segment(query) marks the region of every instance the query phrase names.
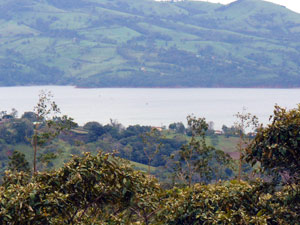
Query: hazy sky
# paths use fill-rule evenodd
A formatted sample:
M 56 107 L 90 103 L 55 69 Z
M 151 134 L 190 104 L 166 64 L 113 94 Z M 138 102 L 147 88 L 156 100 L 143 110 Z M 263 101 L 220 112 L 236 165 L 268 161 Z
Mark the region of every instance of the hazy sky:
M 292 10 L 296 12 L 300 13 L 300 0 L 265 0 L 267 1 L 282 5 L 283 5 Z M 205 1 L 219 3 L 226 4 L 234 1 L 236 0 L 203 0 Z

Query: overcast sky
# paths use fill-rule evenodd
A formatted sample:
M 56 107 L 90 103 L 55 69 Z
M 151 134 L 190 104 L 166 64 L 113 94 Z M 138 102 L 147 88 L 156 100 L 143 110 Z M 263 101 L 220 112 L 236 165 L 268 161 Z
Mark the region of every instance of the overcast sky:
M 300 13 L 300 0 L 267 0 L 267 1 L 282 5 L 283 5 L 292 10 L 296 12 Z M 225 4 L 235 1 L 233 0 L 203 0 L 205 1 L 219 3 Z

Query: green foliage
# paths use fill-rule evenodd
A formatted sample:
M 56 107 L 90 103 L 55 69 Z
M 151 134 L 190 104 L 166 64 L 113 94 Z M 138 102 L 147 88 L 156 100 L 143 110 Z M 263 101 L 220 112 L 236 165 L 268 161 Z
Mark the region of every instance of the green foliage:
M 268 172 L 271 174 L 275 173 L 281 175 L 285 178 L 285 182 L 300 182 L 300 152 L 299 148 L 300 144 L 300 104 L 298 108 L 287 110 L 278 106 L 275 106 L 274 115 L 270 117 L 271 123 L 265 127 L 260 127 L 254 140 L 249 147 L 245 159 L 253 165 L 257 162 L 259 162 L 263 170 Z
M 254 132 L 258 126 L 258 119 L 255 115 L 251 115 L 251 113 L 247 113 L 245 112 L 246 108 L 243 108 L 243 112 L 242 113 L 238 112 L 235 116 L 237 119 L 234 126 L 239 136 L 239 142 L 236 147 L 239 153 L 239 164 L 238 179 L 239 181 L 242 177 L 242 169 L 244 165 L 243 158 L 244 152 L 247 147 L 250 143 L 251 139 L 250 140 L 249 135 L 246 135 L 246 132 L 248 131 Z
M 81 155 L 84 151 L 89 151 L 93 153 L 97 152 L 99 148 L 106 152 L 118 151 L 118 156 L 124 158 L 147 165 L 148 161 L 144 154 L 143 149 L 147 147 L 142 140 L 141 135 L 147 132 L 151 131 L 151 126 L 145 126 L 136 125 L 118 130 L 112 127 L 109 123 L 108 125 L 103 126 L 104 133 L 92 132 L 81 127 L 77 127 L 66 132 L 62 132 L 54 139 L 50 137 L 50 141 L 37 148 L 37 166 L 40 170 L 60 167 L 69 160 L 71 154 Z M 12 154 L 13 150 L 17 150 L 25 154 L 32 166 L 33 152 L 29 147 L 29 142 L 32 137 L 34 124 L 22 116 L 22 119 L 16 118 L 0 125 L 0 157 L 1 161 L 0 166 L 0 170 L 4 170 L 8 162 L 8 155 Z M 151 162 L 151 171 L 156 173 L 155 168 L 164 167 L 170 155 L 175 153 L 184 144 L 189 140 L 188 136 L 172 130 L 165 130 L 161 132 L 161 136 L 154 145 L 161 143 L 161 147 L 158 153 L 156 154 Z M 235 151 L 234 147 L 238 138 L 233 137 L 226 138 L 222 135 L 218 135 L 218 144 L 216 148 L 226 152 L 230 152 Z M 43 154 L 54 154 L 55 159 L 48 162 L 42 162 Z M 213 136 L 207 134 L 206 139 L 208 145 L 212 144 Z M 224 177 L 230 171 L 222 169 L 221 175 L 217 177 Z M 39 131 L 46 131 L 47 126 L 40 124 Z M 20 126 L 16 131 L 13 127 L 20 123 L 27 126 Z M 166 177 L 162 172 L 157 172 L 156 175 Z M 97 139 L 92 142 L 91 139 Z M 214 168 L 218 165 L 212 165 Z
M 13 150 L 18 150 L 25 154 L 27 159 L 31 164 L 34 157 L 33 151 L 30 151 L 29 144 L 32 146 L 33 128 L 38 125 L 39 141 L 37 147 L 37 169 L 41 170 L 46 169 L 57 168 L 61 166 L 70 159 L 71 154 L 81 155 L 84 151 L 89 151 L 93 153 L 97 152 L 99 148 L 107 152 L 118 151 L 118 156 L 130 160 L 144 164 L 148 164 L 148 160 L 143 151 L 144 148 L 152 147 L 143 143 L 141 135 L 151 131 L 151 127 L 136 125 L 120 129 L 114 127 L 110 124 L 103 126 L 96 122 L 87 123 L 88 126 L 74 128 L 70 130 L 63 130 L 57 137 L 55 132 L 54 125 L 50 127 L 44 122 L 38 123 L 29 121 L 27 117 L 17 118 L 8 120 L 4 123 L 0 124 L 0 171 L 4 170 L 8 162 L 8 155 L 12 154 Z M 186 139 L 185 135 L 164 137 L 163 131 L 156 140 L 153 139 L 153 145 L 160 145 L 160 151 L 156 154 L 151 162 L 151 171 L 155 171 L 155 167 L 164 166 L 166 159 L 173 152 L 180 148 L 182 144 L 186 143 Z M 66 126 L 63 122 L 68 120 L 62 120 L 57 117 L 53 121 L 61 126 Z M 47 134 L 50 132 L 55 135 Z M 89 126 L 95 124 L 97 126 Z M 50 155 L 54 157 L 49 158 Z M 52 158 L 54 160 L 48 160 Z
M 228 180 L 233 174 L 232 170 L 234 166 L 234 162 L 230 155 L 221 150 L 215 150 L 211 161 L 209 165 L 211 168 L 215 177 L 215 179 L 216 181 L 221 180 Z
M 206 185 L 201 185 L 197 184 L 189 188 L 180 189 L 176 188 L 166 191 L 166 198 L 162 202 L 163 208 L 158 215 L 157 220 L 162 224 L 182 225 L 197 224 L 285 224 L 299 224 L 299 201 L 292 205 L 287 203 L 288 199 L 294 194 L 290 195 L 291 189 L 287 187 L 280 191 L 274 193 L 269 186 L 261 181 L 257 181 L 254 183 L 239 182 L 234 180 L 229 182 Z M 299 193 L 297 197 L 291 197 L 294 199 L 299 198 Z
M 49 92 L 42 90 L 39 95 L 39 99 L 37 104 L 34 108 L 34 113 L 35 111 L 37 121 L 35 122 L 34 131 L 31 142 L 33 147 L 34 154 L 33 161 L 33 172 L 36 173 L 37 171 L 37 154 L 38 148 L 42 147 L 47 143 L 51 142 L 55 138 L 61 133 L 77 126 L 73 119 L 65 115 L 61 117 L 58 117 L 60 110 L 57 105 L 52 99 L 53 95 Z M 41 156 L 40 158 L 45 164 L 45 162 L 49 163 L 49 160 L 57 157 L 54 153 L 49 153 L 45 157 Z
M 0 220 L 1 224 L 88 224 L 92 223 L 101 224 L 106 223 L 115 224 L 119 221 L 132 221 L 148 219 L 146 215 L 147 211 L 151 212 L 158 203 L 152 203 L 152 199 L 158 198 L 154 195 L 160 190 L 159 186 L 153 178 L 147 177 L 141 173 L 136 171 L 117 158 L 112 155 L 100 153 L 94 157 L 87 152 L 84 157 L 75 157 L 63 167 L 57 170 L 50 172 L 38 173 L 33 177 L 31 181 L 25 180 L 22 173 L 12 174 L 7 172 L 0 190 Z
M 169 125 L 169 129 L 172 130 L 176 131 L 175 132 L 184 134 L 185 132 L 185 127 L 183 123 L 181 122 L 176 122 L 178 123 L 173 123 Z
M 209 163 L 211 157 L 210 152 L 212 149 L 206 145 L 205 138 L 205 134 L 208 129 L 208 125 L 203 117 L 198 119 L 196 117 L 188 116 L 187 119 L 188 125 L 191 131 L 192 135 L 191 139 L 188 144 L 183 145 L 180 151 L 179 150 L 181 168 L 183 169 L 183 176 L 187 178 L 189 187 L 191 185 L 193 178 L 195 172 L 199 172 L 200 179 L 209 176 L 210 171 L 208 165 L 208 161 Z M 185 165 L 187 170 L 184 170 L 183 168 L 182 161 Z M 200 140 L 196 138 L 199 136 Z
M 187 183 L 189 187 L 196 182 L 209 182 L 215 177 L 216 179 L 221 178 L 222 171 L 231 163 L 231 159 L 229 155 L 210 146 L 206 145 L 206 133 L 208 129 L 208 125 L 204 118 L 197 118 L 193 116 L 188 116 L 187 121 L 191 135 L 191 138 L 188 143 L 183 145 L 177 153 L 171 156 L 171 162 L 169 165 L 174 171 L 174 176 L 178 178 L 178 179 Z M 197 177 L 196 172 L 198 175 Z
M 33 112 L 24 112 L 24 113 L 21 118 L 27 119 L 32 122 L 36 122 L 37 121 L 36 114 Z
M 8 164 L 8 169 L 15 172 L 20 172 L 22 171 L 26 173 L 30 173 L 30 167 L 28 162 L 25 158 L 25 155 L 23 153 L 16 151 L 15 150 L 11 156 L 9 156 L 9 158 L 10 160 Z
M 288 186 L 276 191 L 268 184 L 260 180 L 251 183 L 234 181 L 207 185 L 196 184 L 190 187 L 162 190 L 156 180 L 132 169 L 127 163 L 111 155 L 100 153 L 93 157 L 87 152 L 84 157 L 75 157 L 63 167 L 51 172 L 38 173 L 30 180 L 28 174 L 23 172 L 15 173 L 7 171 L 0 189 L 0 224 L 8 224 L 172 224 L 182 225 L 187 224 L 294 224 L 299 223 L 299 193 L 296 193 Z
M 7 144 L 9 144 L 28 143 L 28 138 L 32 136 L 33 132 L 33 125 L 31 122 L 24 118 L 21 119 L 17 118 L 11 118 L 4 121 L 0 124 L 0 139 L 1 139 Z
M 83 127 L 83 129 L 87 130 L 88 132 L 89 139 L 88 140 L 89 142 L 93 142 L 97 141 L 97 140 L 100 136 L 104 134 L 104 129 L 102 125 L 100 123 L 96 122 L 90 122 L 86 123 Z
M 144 153 L 148 161 L 148 173 L 150 176 L 151 169 L 150 171 L 152 161 L 154 157 L 158 154 L 162 146 L 162 142 L 160 141 L 164 138 L 163 137 L 160 132 L 157 128 L 154 128 L 150 131 L 143 134 L 142 135 L 142 140 L 145 146 L 143 150 L 144 150 Z

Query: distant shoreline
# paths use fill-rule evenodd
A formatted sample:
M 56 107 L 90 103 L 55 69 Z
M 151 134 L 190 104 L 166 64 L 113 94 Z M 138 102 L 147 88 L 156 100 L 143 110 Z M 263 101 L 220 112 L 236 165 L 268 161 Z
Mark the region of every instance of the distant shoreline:
M 260 86 L 245 87 L 243 86 L 230 86 L 232 87 L 226 86 L 212 86 L 214 87 L 198 86 L 191 87 L 189 86 L 152 86 L 154 87 L 148 86 L 150 87 L 142 86 L 98 86 L 92 87 L 86 86 L 66 85 L 60 85 L 52 84 L 40 85 L 36 84 L 38 85 L 18 85 L 12 86 L 14 85 L 6 86 L 0 86 L 0 88 L 24 87 L 65 87 L 73 87 L 77 89 L 300 89 L 300 85 L 299 87 L 284 87 Z
M 262 86 L 244 87 L 243 86 L 239 87 L 234 86 L 230 87 L 226 86 L 222 87 L 222 86 L 209 87 L 201 86 L 194 87 L 184 86 L 166 86 L 168 87 L 162 86 L 156 86 L 152 87 L 138 86 L 140 87 L 132 86 L 114 86 L 106 87 L 108 86 L 91 87 L 77 86 L 73 86 L 76 88 L 81 89 L 85 89 L 104 88 L 122 88 L 127 89 L 131 88 L 144 89 L 201 89 L 199 88 L 206 89 L 300 89 L 300 85 L 299 87 L 276 87 Z M 64 86 L 69 86 L 67 85 L 61 85 Z

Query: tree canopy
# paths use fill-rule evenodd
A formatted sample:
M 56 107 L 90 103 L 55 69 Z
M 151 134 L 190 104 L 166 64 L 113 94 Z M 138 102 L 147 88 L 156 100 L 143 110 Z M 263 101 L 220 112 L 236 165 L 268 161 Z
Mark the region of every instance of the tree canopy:
M 277 106 L 275 106 L 274 115 L 270 117 L 271 123 L 265 127 L 261 126 L 258 130 L 255 138 L 248 148 L 245 158 L 254 165 L 258 161 L 264 170 L 270 173 L 276 173 L 281 175 L 287 181 L 292 180 L 299 183 L 300 179 L 300 103 L 298 107 L 290 110 Z

